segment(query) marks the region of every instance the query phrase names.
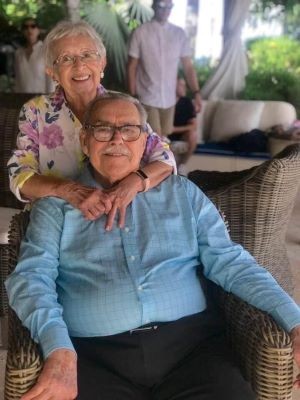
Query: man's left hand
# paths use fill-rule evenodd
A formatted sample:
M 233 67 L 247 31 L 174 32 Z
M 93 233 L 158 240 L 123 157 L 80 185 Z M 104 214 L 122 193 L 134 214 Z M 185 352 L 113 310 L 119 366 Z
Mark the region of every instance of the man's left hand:
M 199 113 L 201 111 L 202 107 L 202 99 L 200 93 L 196 93 L 194 97 L 194 101 L 193 101 L 196 114 L 197 113 Z
M 294 359 L 299 369 L 300 369 L 300 326 L 296 326 L 291 332 L 292 344 L 293 345 Z M 299 373 L 296 377 L 296 379 L 294 382 L 294 387 L 298 389 L 300 388 L 300 375 Z

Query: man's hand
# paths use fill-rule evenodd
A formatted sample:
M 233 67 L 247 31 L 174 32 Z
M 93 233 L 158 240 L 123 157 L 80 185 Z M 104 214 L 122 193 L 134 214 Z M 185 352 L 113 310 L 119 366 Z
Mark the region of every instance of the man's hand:
M 202 99 L 200 93 L 196 93 L 194 97 L 193 102 L 195 110 L 196 114 L 197 113 L 201 112 L 202 106 Z
M 77 357 L 76 353 L 70 350 L 62 349 L 54 351 L 46 360 L 42 371 L 35 386 L 22 396 L 20 400 L 74 400 L 77 396 Z
M 292 344 L 293 345 L 294 359 L 299 369 L 300 367 L 300 326 L 296 326 L 291 332 Z M 300 375 L 299 373 L 296 377 L 296 379 L 294 382 L 294 387 L 298 389 L 300 388 Z

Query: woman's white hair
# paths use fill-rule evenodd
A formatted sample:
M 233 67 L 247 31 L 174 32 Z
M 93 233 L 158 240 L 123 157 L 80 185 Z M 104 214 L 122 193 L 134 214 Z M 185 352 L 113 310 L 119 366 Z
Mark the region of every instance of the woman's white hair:
M 76 22 L 68 21 L 60 21 L 48 34 L 44 42 L 44 53 L 46 66 L 52 67 L 55 60 L 54 52 L 55 44 L 56 40 L 67 37 L 72 37 L 81 35 L 89 37 L 94 43 L 101 58 L 104 58 L 106 55 L 106 50 L 101 38 L 92 26 L 87 23 L 83 21 Z

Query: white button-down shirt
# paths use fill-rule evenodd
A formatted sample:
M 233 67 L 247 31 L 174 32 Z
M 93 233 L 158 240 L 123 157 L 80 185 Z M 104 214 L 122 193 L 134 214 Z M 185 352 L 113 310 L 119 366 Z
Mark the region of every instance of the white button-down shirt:
M 191 53 L 186 34 L 181 28 L 167 22 L 163 24 L 153 20 L 138 27 L 133 33 L 130 41 L 128 55 L 139 60 L 136 78 L 136 91 L 139 98 L 143 104 L 160 108 L 168 108 L 176 104 L 176 84 L 179 62 L 182 57 L 190 57 Z
M 49 77 L 48 78 L 45 72 L 45 66 L 43 50 L 43 43 L 40 41 L 34 44 L 32 53 L 30 55 L 27 59 L 25 48 L 23 47 L 18 48 L 15 53 L 15 92 L 28 93 L 48 93 L 53 91 L 55 87 L 54 84 Z

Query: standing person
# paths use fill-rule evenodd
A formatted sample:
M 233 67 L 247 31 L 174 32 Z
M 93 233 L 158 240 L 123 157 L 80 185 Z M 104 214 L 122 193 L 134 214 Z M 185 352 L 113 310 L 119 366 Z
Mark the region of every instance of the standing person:
M 106 50 L 100 37 L 90 25 L 82 21 L 74 23 L 70 21 L 62 21 L 50 31 L 44 42 L 46 71 L 58 84 L 54 93 L 37 97 L 24 104 L 19 117 L 19 133 L 17 141 L 17 147 L 8 163 L 11 189 L 18 199 L 25 202 L 44 197 L 53 196 L 66 200 L 91 220 L 100 217 L 103 213 L 108 214 L 107 225 L 108 230 L 112 228 L 115 215 L 119 212 L 119 227 L 124 225 L 126 208 L 138 192 L 155 186 L 172 173 L 176 165 L 172 152 L 148 126 L 147 142 L 141 166 L 142 174 L 131 173 L 108 190 L 94 189 L 74 181 L 82 169 L 84 158 L 79 141 L 79 137 L 85 112 L 88 104 L 95 98 L 104 94 L 106 90 L 100 83 L 106 64 Z
M 201 99 L 198 81 L 191 57 L 191 53 L 186 35 L 182 29 L 168 22 L 169 15 L 173 6 L 172 0 L 168 0 L 162 1 L 154 0 L 152 7 L 154 11 L 154 15 L 153 19 L 137 28 L 133 33 L 129 44 L 127 72 L 128 88 L 130 94 L 138 97 L 145 107 L 148 114 L 148 121 L 154 130 L 161 136 L 167 136 L 172 133 L 174 113 L 174 108 L 176 101 L 176 84 L 179 62 L 181 61 L 186 79 L 194 98 L 196 112 L 200 112 L 201 108 Z
M 43 53 L 43 44 L 41 40 L 39 40 L 40 30 L 37 21 L 32 18 L 27 18 L 23 21 L 21 30 L 25 40 L 25 44 L 16 50 L 15 55 L 15 92 L 24 93 L 48 93 L 54 90 L 54 86 L 53 82 L 46 74 Z
M 186 96 L 186 83 L 184 79 L 179 77 L 177 80 L 176 91 L 176 101 L 173 132 L 169 137 L 172 142 L 170 146 L 174 152 L 176 160 L 178 165 L 178 169 L 181 174 L 186 175 L 185 164 L 196 148 L 197 144 L 197 125 L 195 109 L 192 100 Z M 176 141 L 178 144 L 178 141 L 184 141 L 186 145 L 180 152 L 181 146 L 176 147 Z M 178 154 L 176 153 L 178 148 Z

